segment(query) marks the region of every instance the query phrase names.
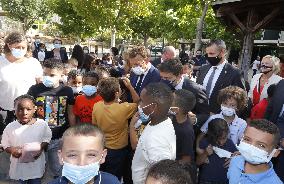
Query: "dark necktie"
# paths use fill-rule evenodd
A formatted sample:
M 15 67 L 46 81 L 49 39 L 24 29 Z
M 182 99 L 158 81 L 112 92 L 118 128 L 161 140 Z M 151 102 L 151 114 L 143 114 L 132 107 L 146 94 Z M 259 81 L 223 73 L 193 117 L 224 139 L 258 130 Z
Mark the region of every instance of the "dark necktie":
M 210 93 L 212 85 L 212 82 L 214 78 L 215 72 L 217 68 L 218 67 L 213 67 L 213 70 L 210 76 L 209 77 L 206 88 L 206 92 L 208 97 L 210 97 Z
M 144 75 L 145 74 L 141 74 L 138 78 L 138 82 L 135 87 L 136 92 L 139 93 L 140 91 L 140 90 L 142 83 Z

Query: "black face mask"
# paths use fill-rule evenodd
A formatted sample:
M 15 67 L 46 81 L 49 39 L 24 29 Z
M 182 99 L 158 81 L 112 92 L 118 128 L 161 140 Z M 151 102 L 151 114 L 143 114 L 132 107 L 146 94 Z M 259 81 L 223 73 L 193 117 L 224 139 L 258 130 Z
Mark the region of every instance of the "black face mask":
M 222 58 L 217 57 L 219 56 L 219 55 L 216 57 L 208 57 L 207 53 L 206 56 L 205 56 L 208 62 L 213 66 L 215 66 L 219 64 Z
M 270 67 L 265 65 L 261 65 L 261 73 L 266 74 L 270 72 L 271 72 L 273 67 Z M 265 69 L 266 71 L 264 71 Z M 267 69 L 268 70 L 266 70 L 266 69 Z

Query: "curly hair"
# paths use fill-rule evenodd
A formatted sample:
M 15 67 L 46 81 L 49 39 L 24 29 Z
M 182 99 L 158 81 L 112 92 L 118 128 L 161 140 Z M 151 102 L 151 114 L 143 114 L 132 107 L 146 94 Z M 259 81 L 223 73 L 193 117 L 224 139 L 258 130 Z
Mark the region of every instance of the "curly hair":
M 143 46 L 137 46 L 133 48 L 128 52 L 129 59 L 130 58 L 134 58 L 138 55 L 139 55 L 143 58 L 145 59 L 149 56 L 148 55 L 146 48 Z
M 247 96 L 246 91 L 239 87 L 235 86 L 229 86 L 223 89 L 219 92 L 217 101 L 220 105 L 230 99 L 232 99 L 236 100 L 237 104 L 237 107 L 238 111 L 241 111 L 247 106 L 248 100 Z
M 17 43 L 20 43 L 24 41 L 27 42 L 27 41 L 26 37 L 22 34 L 18 32 L 14 32 L 10 33 L 5 39 L 4 42 L 5 44 L 3 50 L 4 48 L 4 53 L 10 53 L 11 51 L 8 46 L 9 45 Z
M 114 101 L 116 97 L 115 96 L 116 93 L 119 92 L 120 87 L 118 78 L 110 77 L 109 78 L 101 79 L 98 84 L 98 91 L 100 95 L 103 99 L 106 102 L 110 102 Z

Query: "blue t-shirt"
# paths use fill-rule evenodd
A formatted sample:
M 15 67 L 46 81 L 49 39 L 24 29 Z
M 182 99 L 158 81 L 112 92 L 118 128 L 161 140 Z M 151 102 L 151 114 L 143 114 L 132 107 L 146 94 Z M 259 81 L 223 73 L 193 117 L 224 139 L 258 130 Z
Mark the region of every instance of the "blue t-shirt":
M 270 169 L 267 170 L 267 171 L 255 174 L 246 174 L 244 171 L 245 161 L 244 157 L 240 155 L 240 156 L 233 157 L 230 163 L 230 164 L 227 175 L 229 180 L 230 184 L 283 184 L 283 183 L 276 174 L 273 168 L 273 166 L 271 162 L 269 162 Z
M 94 180 L 94 184 L 120 184 L 119 180 L 114 175 L 104 172 L 98 172 L 100 173 L 96 176 L 95 176 Z M 49 184 L 68 184 L 68 182 L 69 182 L 67 178 L 63 176 L 64 177 L 60 177 L 50 182 L 47 183 Z M 100 181 L 101 179 L 101 183 Z
M 228 182 L 227 175 L 227 168 L 224 168 L 225 160 L 225 158 L 220 158 L 217 154 L 213 152 L 213 154 L 209 156 L 208 157 L 209 161 L 208 165 L 207 163 L 202 164 L 200 170 L 200 181 L 215 182 L 224 182 L 224 183 Z M 236 147 L 235 146 L 232 141 L 233 140 L 227 139 L 226 143 L 222 146 L 217 146 L 220 148 L 228 151 L 233 153 L 233 152 L 237 151 Z M 210 143 L 207 140 L 205 136 L 200 142 L 200 148 L 204 150 L 205 150 Z

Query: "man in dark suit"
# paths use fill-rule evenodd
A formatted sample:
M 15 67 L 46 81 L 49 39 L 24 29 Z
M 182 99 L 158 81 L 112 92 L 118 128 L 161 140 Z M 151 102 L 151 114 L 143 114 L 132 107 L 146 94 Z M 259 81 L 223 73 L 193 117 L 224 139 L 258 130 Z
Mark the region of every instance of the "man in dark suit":
M 202 85 L 206 91 L 206 93 L 209 98 L 209 107 L 211 112 L 215 114 L 220 112 L 220 106 L 217 102 L 218 93 L 222 89 L 229 86 L 237 86 L 245 89 L 245 82 L 241 74 L 241 71 L 230 64 L 228 62 L 225 58 L 226 52 L 226 46 L 224 40 L 213 40 L 206 46 L 206 59 L 210 64 L 203 65 L 200 69 L 196 82 Z
M 132 48 L 129 52 L 129 59 L 131 70 L 130 77 L 130 81 L 132 85 L 138 94 L 140 95 L 142 89 L 152 82 L 158 82 L 160 81 L 160 77 L 159 72 L 149 61 L 146 48 L 142 46 Z
M 284 100 L 283 96 L 284 92 L 284 80 L 281 80 L 277 85 L 274 91 L 272 98 L 269 103 L 266 110 L 265 117 L 265 118 L 274 123 L 277 125 L 280 131 L 281 137 L 281 141 L 280 143 L 282 148 L 284 148 Z M 273 161 L 274 163 L 274 168 L 277 174 L 284 183 L 284 151 L 281 151 L 279 156 Z
M 196 97 L 196 104 L 193 110 L 192 111 L 196 116 L 195 122 L 191 122 L 193 123 L 197 123 L 197 127 L 201 127 L 206 120 L 207 120 L 209 116 L 209 112 L 208 99 L 204 89 L 202 86 L 192 81 L 187 77 L 183 75 L 183 67 L 181 63 L 176 59 L 171 59 L 173 60 L 168 60 L 168 62 L 164 62 L 160 64 L 158 68 L 160 73 L 161 78 L 161 82 L 163 82 L 167 84 L 172 90 L 184 89 L 189 91 L 193 93 Z
M 172 59 L 174 59 L 176 56 L 175 48 L 172 46 L 166 46 L 163 50 L 163 52 L 160 58 L 155 59 L 152 63 L 153 66 L 156 67 L 160 64 L 164 62 L 165 61 Z
M 66 49 L 65 47 L 62 47 L 62 40 L 57 38 L 55 38 L 53 42 L 54 46 L 54 49 L 50 51 L 46 52 L 46 56 L 45 59 L 53 58 L 60 59 L 63 63 L 67 63 L 68 62 L 68 58 L 67 54 Z

